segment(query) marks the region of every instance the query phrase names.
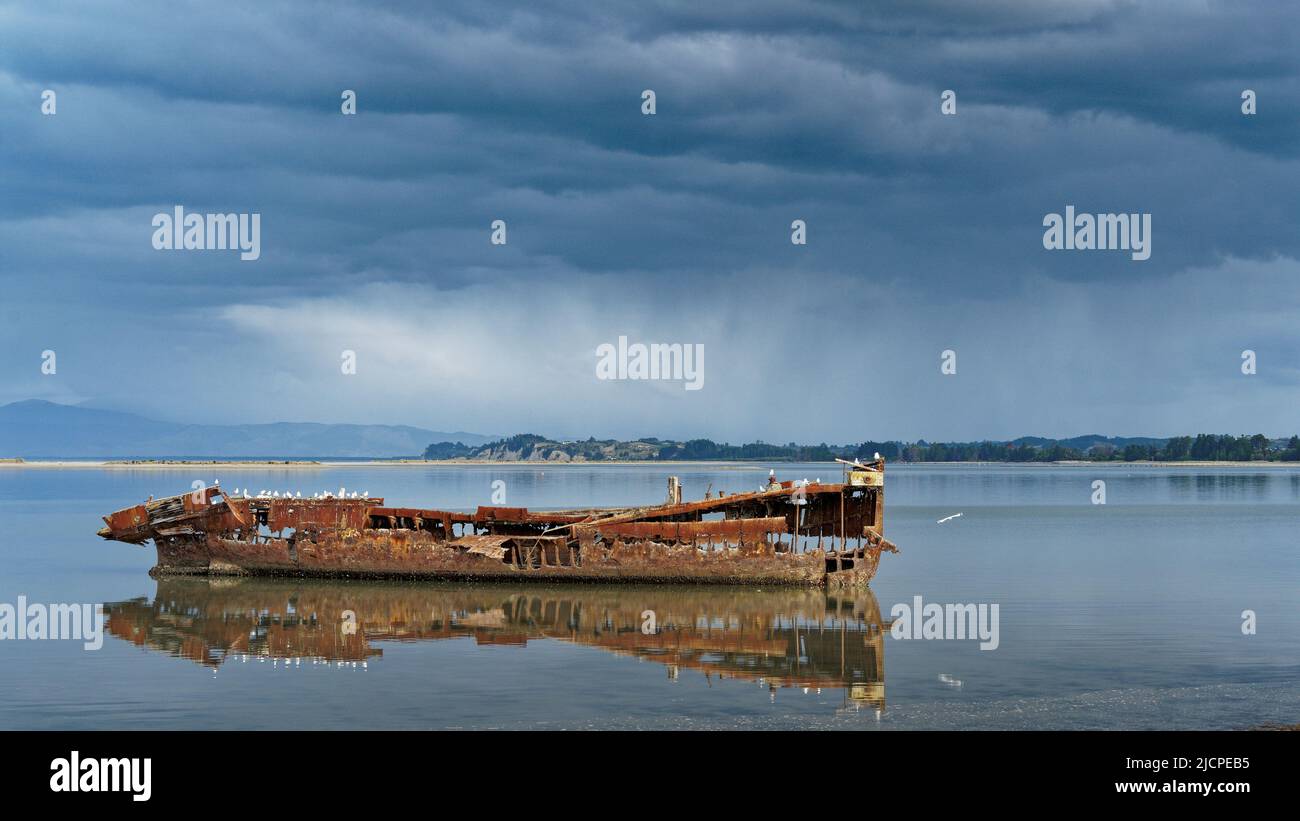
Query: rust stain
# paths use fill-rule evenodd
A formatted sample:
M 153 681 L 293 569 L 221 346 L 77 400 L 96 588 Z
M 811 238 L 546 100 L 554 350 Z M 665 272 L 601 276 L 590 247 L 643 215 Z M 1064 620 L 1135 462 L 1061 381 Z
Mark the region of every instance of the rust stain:
M 101 537 L 137 544 L 152 541 L 159 557 L 154 573 L 233 574 L 292 574 L 326 576 L 506 579 L 537 578 L 550 580 L 741 583 L 864 586 L 877 572 L 881 553 L 897 549 L 883 537 L 884 462 L 879 460 L 868 465 L 854 464 L 839 483 L 771 481 L 765 489 L 682 502 L 680 483 L 669 482 L 669 502 L 648 507 L 545 511 L 486 505 L 471 512 L 385 506 L 383 498 L 228 496 L 217 487 L 151 501 L 105 515 Z

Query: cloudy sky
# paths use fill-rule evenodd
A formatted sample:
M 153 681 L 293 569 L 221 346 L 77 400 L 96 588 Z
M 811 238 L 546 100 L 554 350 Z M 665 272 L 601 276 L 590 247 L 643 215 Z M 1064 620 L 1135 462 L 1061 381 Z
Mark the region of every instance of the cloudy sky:
M 497 3 L 170 3 L 0 3 L 0 402 L 39 397 L 192 422 L 318 421 L 395 423 L 492 433 L 827 441 L 1218 432 L 1297 433 L 1300 381 L 1300 14 L 1275 2 L 922 1 Z M 261 259 L 242 262 L 236 252 L 154 250 L 152 218 L 179 205 L 189 211 L 261 214 Z M 1081 212 L 1151 213 L 1152 257 L 1136 262 L 1124 251 L 1045 251 L 1043 217 L 1070 204 Z M 704 345 L 704 389 L 686 392 L 681 382 L 597 380 L 595 348 L 623 334 L 633 341 Z M 489 242 L 494 219 L 507 221 L 507 245 Z M 357 115 L 340 112 L 342 90 L 356 90 Z M 790 243 L 794 219 L 807 221 L 807 245 Z M 57 374 L 41 374 L 41 351 L 57 352 Z M 939 372 L 944 349 L 957 352 L 957 374 Z M 1240 373 L 1244 349 L 1257 352 L 1258 373 Z M 1242 114 L 1242 90 L 1257 92 L 1257 114 Z M 341 351 L 356 351 L 357 374 L 342 374 Z M 642 90 L 656 91 L 656 114 L 642 115 Z M 941 113 L 943 90 L 956 91 L 957 114 Z M 55 91 L 57 114 L 41 114 L 43 90 Z

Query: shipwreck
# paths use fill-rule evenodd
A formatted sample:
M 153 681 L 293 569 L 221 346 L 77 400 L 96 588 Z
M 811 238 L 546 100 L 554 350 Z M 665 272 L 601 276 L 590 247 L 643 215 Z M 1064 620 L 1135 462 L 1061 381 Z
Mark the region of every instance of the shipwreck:
M 683 501 L 680 481 L 669 476 L 667 502 L 655 506 L 537 511 L 514 507 L 478 507 L 474 512 L 386 506 L 383 498 L 325 494 L 309 498 L 276 494 L 225 493 L 219 485 L 126 508 L 104 517 L 103 538 L 141 545 L 152 541 L 158 556 L 150 575 L 284 575 L 373 578 L 395 577 L 460 579 L 853 586 L 866 585 L 876 574 L 882 553 L 898 549 L 883 537 L 884 461 L 845 462 L 841 482 L 778 481 L 772 473 L 766 486 L 753 492 L 706 494 L 702 500 Z

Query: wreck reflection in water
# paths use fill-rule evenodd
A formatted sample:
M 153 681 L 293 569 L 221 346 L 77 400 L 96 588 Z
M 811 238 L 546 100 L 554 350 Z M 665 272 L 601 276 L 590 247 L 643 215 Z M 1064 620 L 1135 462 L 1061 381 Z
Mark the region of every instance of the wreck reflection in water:
M 521 645 L 545 639 L 576 643 L 664 664 L 670 677 L 698 670 L 706 680 L 733 678 L 763 682 L 772 688 L 844 689 L 847 705 L 884 708 L 883 644 L 888 624 L 882 621 L 877 600 L 868 588 L 841 592 L 786 588 L 776 589 L 621 586 L 414 585 L 376 582 L 339 583 L 277 579 L 163 579 L 158 581 L 154 600 L 139 599 L 105 605 L 110 635 L 215 668 L 232 659 L 257 657 L 297 664 L 309 662 L 364 666 L 382 654 L 381 643 L 471 639 L 479 646 Z

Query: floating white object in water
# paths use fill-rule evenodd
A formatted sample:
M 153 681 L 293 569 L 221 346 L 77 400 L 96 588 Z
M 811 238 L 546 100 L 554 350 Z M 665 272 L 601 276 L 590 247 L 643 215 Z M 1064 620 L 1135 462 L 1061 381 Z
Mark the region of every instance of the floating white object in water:
M 960 511 L 959 513 L 946 517 L 937 521 L 937 523 L 941 524 L 948 521 L 959 517 L 963 515 Z

